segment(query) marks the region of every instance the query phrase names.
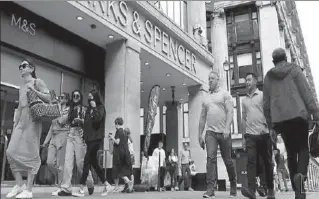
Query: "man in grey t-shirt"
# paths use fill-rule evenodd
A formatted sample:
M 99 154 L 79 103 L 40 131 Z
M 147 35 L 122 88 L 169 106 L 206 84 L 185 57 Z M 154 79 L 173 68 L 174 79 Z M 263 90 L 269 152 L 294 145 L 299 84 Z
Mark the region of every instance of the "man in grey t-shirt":
M 229 180 L 231 185 L 230 196 L 233 197 L 237 196 L 237 179 L 235 167 L 231 157 L 231 142 L 230 130 L 233 118 L 233 105 L 232 96 L 226 91 L 221 90 L 219 86 L 219 75 L 215 72 L 211 72 L 209 75 L 209 80 L 210 92 L 208 96 L 203 101 L 201 114 L 199 124 L 199 132 L 198 136 L 200 145 L 204 150 L 206 142 L 207 156 L 207 172 L 206 176 L 207 184 L 207 192 L 202 196 L 205 198 L 215 197 L 214 188 L 217 181 L 217 155 L 218 145 L 219 145 L 222 157 L 228 172 Z M 204 140 L 202 135 L 205 128 L 205 124 L 207 126 L 206 135 Z

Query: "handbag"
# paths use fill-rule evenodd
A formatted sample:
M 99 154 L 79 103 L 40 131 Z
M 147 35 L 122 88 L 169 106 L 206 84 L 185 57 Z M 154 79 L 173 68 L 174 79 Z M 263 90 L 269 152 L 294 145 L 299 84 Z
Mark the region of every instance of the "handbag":
M 319 157 L 319 125 L 317 124 L 315 124 L 313 131 L 313 132 L 309 137 L 309 141 L 310 153 L 312 157 L 317 158 Z
M 57 118 L 61 116 L 58 104 L 46 103 L 42 100 L 40 98 L 35 91 L 29 89 L 27 93 L 27 98 L 31 114 L 32 117 L 34 121 L 51 120 L 52 120 Z M 37 80 L 35 80 L 34 83 L 34 89 L 38 91 L 40 91 L 37 85 Z

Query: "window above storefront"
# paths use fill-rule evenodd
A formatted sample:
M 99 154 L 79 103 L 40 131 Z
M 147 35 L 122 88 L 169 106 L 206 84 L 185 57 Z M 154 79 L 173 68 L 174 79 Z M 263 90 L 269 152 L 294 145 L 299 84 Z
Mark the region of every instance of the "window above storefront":
M 184 30 L 188 29 L 187 28 L 187 1 L 148 1 L 154 5 L 173 21 Z

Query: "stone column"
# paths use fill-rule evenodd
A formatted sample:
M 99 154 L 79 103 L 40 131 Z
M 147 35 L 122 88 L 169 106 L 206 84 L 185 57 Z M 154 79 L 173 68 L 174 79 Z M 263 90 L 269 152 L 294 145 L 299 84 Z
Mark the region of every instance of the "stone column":
M 267 1 L 256 1 L 256 5 L 258 6 L 259 10 L 259 32 L 261 47 L 261 53 L 263 69 L 263 74 L 266 75 L 266 74 L 270 69 L 274 67 L 273 63 L 272 62 L 272 54 L 273 50 L 279 47 L 281 47 L 280 36 L 279 26 L 277 12 L 273 2 Z
M 203 43 L 202 39 L 206 39 L 207 38 L 206 22 L 206 8 L 205 1 L 187 1 L 187 22 L 188 26 L 187 28 L 189 35 L 192 35 L 199 43 Z M 198 28 L 201 27 L 202 33 L 202 38 L 198 33 Z
M 166 108 L 167 106 L 166 113 L 166 147 L 167 151 L 171 150 L 173 148 L 177 153 L 181 150 L 183 134 L 183 118 L 182 107 L 180 103 L 176 101 L 173 105 L 171 101 L 165 103 Z
M 214 10 L 214 12 L 211 16 L 212 18 L 211 23 L 211 33 L 212 53 L 214 57 L 214 64 L 213 71 L 215 71 L 219 73 L 221 85 L 219 85 L 225 89 L 226 90 L 227 89 L 227 85 L 226 72 L 224 71 L 223 64 L 227 59 L 228 61 L 228 46 L 226 21 L 226 17 L 224 11 L 224 9 L 220 8 L 221 9 Z
M 206 151 L 201 148 L 198 142 L 198 135 L 199 121 L 202 108 L 202 104 L 203 100 L 207 94 L 207 90 L 202 87 L 203 86 L 197 85 L 199 86 L 192 86 L 188 87 L 189 95 L 188 100 L 189 98 L 188 104 L 189 110 L 188 121 L 189 127 L 190 145 L 190 149 L 192 154 L 192 158 L 194 161 L 198 173 L 206 173 Z
M 140 142 L 140 48 L 138 44 L 130 40 L 122 41 L 116 41 L 106 46 L 107 51 L 105 65 L 105 107 L 106 111 L 105 130 L 106 135 L 104 148 L 109 150 L 109 142 L 106 136 L 110 133 L 115 133 L 115 127 L 114 120 L 118 117 L 122 117 L 124 120 L 124 126 L 130 128 L 133 141 L 136 161 L 134 167 L 140 167 Z M 107 158 L 107 168 L 112 168 L 112 155 L 109 154 Z

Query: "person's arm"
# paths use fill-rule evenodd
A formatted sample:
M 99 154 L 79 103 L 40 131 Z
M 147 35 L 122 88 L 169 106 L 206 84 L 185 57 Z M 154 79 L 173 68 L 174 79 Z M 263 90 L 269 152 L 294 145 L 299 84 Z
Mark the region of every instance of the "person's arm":
M 100 106 L 92 108 L 92 112 L 91 117 L 92 121 L 97 122 L 98 122 L 102 121 L 105 115 L 105 111 L 103 106 Z
M 19 122 L 21 114 L 22 108 L 20 105 L 20 102 L 19 102 L 17 110 L 14 117 L 14 129 Z
M 43 80 L 39 79 L 34 80 L 36 81 L 35 83 L 39 90 L 33 89 L 35 91 L 39 98 L 45 102 L 49 103 L 51 99 L 50 93 L 49 90 Z
M 225 95 L 225 100 L 226 116 L 226 130 L 229 132 L 224 132 L 230 134 L 231 125 L 233 121 L 234 107 L 232 97 L 228 92 Z
M 206 122 L 207 114 L 207 108 L 205 102 L 202 103 L 202 107 L 199 123 L 199 127 L 198 136 L 201 137 L 202 137 L 202 135 L 204 131 Z
M 120 141 L 121 134 L 120 136 L 121 131 L 120 133 L 121 130 L 117 130 L 114 137 L 111 136 L 110 138 L 114 144 L 115 143 L 117 145 L 119 145 Z
M 270 102 L 270 93 L 269 86 L 268 73 L 267 73 L 264 80 L 263 89 L 263 108 L 264 114 L 268 128 L 271 129 L 272 127 L 271 117 Z
M 53 125 L 51 124 L 50 128 L 44 142 L 43 143 L 44 146 L 47 145 L 50 141 L 52 137 L 52 135 Z
M 245 150 L 246 146 L 246 142 L 245 138 L 244 134 L 245 136 L 247 125 L 246 127 L 247 117 L 247 110 L 246 106 L 245 99 L 243 99 L 242 104 L 242 133 L 243 147 Z
M 306 106 L 309 113 L 313 115 L 317 113 L 318 113 L 319 109 L 317 105 L 313 94 L 305 76 L 299 67 L 297 67 L 293 70 L 297 71 L 294 77 L 294 80 L 303 101 Z

